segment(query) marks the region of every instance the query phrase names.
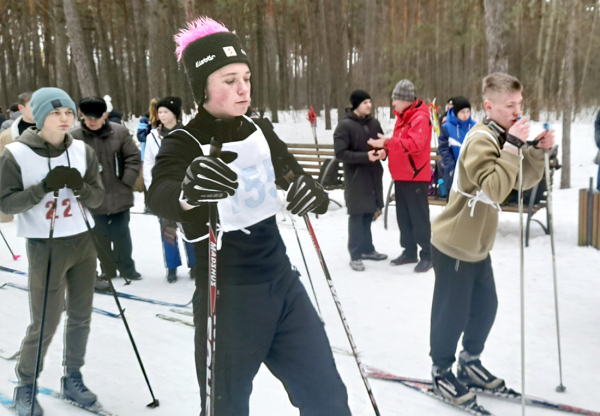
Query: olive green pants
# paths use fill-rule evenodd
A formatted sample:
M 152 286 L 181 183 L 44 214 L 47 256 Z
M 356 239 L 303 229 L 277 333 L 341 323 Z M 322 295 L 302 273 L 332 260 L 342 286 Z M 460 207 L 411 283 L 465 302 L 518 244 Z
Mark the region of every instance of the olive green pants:
M 78 372 L 83 365 L 90 327 L 96 270 L 97 255 L 89 233 L 84 233 L 72 237 L 56 238 L 52 240 L 52 254 L 49 287 L 41 355 L 40 373 L 43 367 L 43 362 L 46 352 L 59 323 L 62 313 L 66 309 L 67 315 L 65 333 L 65 348 L 63 363 L 67 373 Z M 44 295 L 47 273 L 49 250 L 49 239 L 27 239 L 27 249 L 29 264 L 29 294 L 31 321 L 21 347 L 21 352 L 16 371 L 21 386 L 34 384 L 35 370 L 41 326 Z

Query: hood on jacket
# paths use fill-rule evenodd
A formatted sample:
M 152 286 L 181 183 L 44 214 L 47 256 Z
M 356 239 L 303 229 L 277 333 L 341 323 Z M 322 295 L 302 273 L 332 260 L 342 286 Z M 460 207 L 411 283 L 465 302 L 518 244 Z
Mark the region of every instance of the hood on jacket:
M 14 111 L 16 112 L 11 112 L 10 117 L 11 120 L 15 120 L 23 115 L 22 114 L 20 111 Z
M 447 114 L 446 117 L 446 123 L 443 124 L 450 124 L 454 126 L 458 126 L 462 128 L 469 125 L 469 129 L 477 123 L 470 117 L 467 120 L 463 121 L 458 118 L 454 111 L 454 109 L 450 109 Z
M 422 99 L 416 99 L 411 106 L 407 108 L 404 112 L 400 114 L 394 109 L 393 112 L 399 120 L 402 120 L 402 124 L 406 120 L 410 119 L 415 113 L 420 112 L 425 112 L 429 115 L 429 110 L 427 106 Z
M 35 127 L 30 127 L 21 134 L 16 141 L 20 142 L 25 144 L 37 153 L 45 156 L 54 157 L 60 156 L 64 152 L 66 148 L 70 147 L 74 139 L 70 134 L 66 133 L 64 143 L 58 148 L 55 147 L 42 138 L 39 134 L 39 130 Z
M 367 115 L 366 117 L 360 117 L 350 108 L 346 108 L 345 110 L 344 119 L 351 119 L 359 122 L 363 122 L 363 123 L 371 119 L 371 115 Z

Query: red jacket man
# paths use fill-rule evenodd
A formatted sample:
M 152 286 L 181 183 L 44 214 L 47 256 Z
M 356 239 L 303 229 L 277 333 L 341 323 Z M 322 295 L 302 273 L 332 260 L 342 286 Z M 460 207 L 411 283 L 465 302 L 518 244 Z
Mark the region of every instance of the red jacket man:
M 422 99 L 416 99 L 403 113 L 393 110 L 397 118 L 392 138 L 386 141 L 385 146 L 388 150 L 390 172 L 394 181 L 401 181 L 430 182 L 431 176 L 430 162 L 431 140 L 431 128 L 428 108 Z
M 389 157 L 389 168 L 395 184 L 396 211 L 400 232 L 400 243 L 403 249 L 403 254 L 391 261 L 392 265 L 400 265 L 418 262 L 414 272 L 426 272 L 432 268 L 430 248 L 431 229 L 429 220 L 428 191 L 431 174 L 430 161 L 431 141 L 431 130 L 428 108 L 422 100 L 416 98 L 415 88 L 411 81 L 405 79 L 397 83 L 392 94 L 392 103 L 397 119 L 393 136 L 387 140 L 383 135 L 378 135 L 379 139 L 369 141 L 370 145 L 376 148 L 386 147 Z M 418 254 L 418 246 L 421 246 L 420 261 Z

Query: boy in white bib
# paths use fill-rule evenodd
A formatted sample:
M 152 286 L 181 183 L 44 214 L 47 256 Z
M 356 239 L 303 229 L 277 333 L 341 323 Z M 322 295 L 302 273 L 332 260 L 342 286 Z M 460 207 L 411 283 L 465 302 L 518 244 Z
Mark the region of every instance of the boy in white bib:
M 36 127 L 30 127 L 0 155 L 0 209 L 7 214 L 19 214 L 18 235 L 26 238 L 29 265 L 30 310 L 32 320 L 22 344 L 20 358 L 16 368 L 19 384 L 15 391 L 16 410 L 20 416 L 29 415 L 32 404 L 35 416 L 44 415 L 33 391 L 44 295 L 48 290 L 48 296 L 41 354 L 41 364 L 65 308 L 67 312 L 64 361 L 65 373 L 61 383 L 65 396 L 86 407 L 96 403 L 96 395 L 89 391 L 83 383 L 81 374 L 90 326 L 96 269 L 97 254 L 78 205 L 78 199 L 86 209 L 100 206 L 104 196 L 104 188 L 99 177 L 99 165 L 92 149 L 81 141 L 75 141 L 68 132 L 73 124 L 76 107 L 68 94 L 57 88 L 42 88 L 34 93 L 31 102 Z M 51 219 L 55 218 L 53 240 L 49 239 Z M 52 211 L 54 196 L 57 196 L 56 213 Z M 46 289 L 47 272 L 50 264 L 50 280 Z

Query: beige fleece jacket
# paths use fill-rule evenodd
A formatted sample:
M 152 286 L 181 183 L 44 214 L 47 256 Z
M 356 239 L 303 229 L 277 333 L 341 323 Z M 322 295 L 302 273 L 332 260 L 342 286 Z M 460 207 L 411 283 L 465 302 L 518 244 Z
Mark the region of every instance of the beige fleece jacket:
M 519 159 L 517 155 L 503 150 L 504 139 L 482 122 L 474 126 L 462 148 L 456 168 L 459 177 L 454 179 L 460 190 L 468 194 L 474 195 L 481 189 L 489 199 L 499 204 L 507 198 L 512 190 L 518 188 Z M 432 245 L 443 253 L 460 261 L 477 262 L 485 259 L 493 247 L 498 226 L 498 210 L 491 205 L 478 201 L 473 210 L 469 203 L 469 198 L 453 189 L 450 194 L 448 203 L 445 209 L 432 223 Z M 529 189 L 541 180 L 544 170 L 544 150 L 531 147 L 523 147 L 523 189 Z M 492 134 L 495 139 L 482 132 L 484 130 Z

